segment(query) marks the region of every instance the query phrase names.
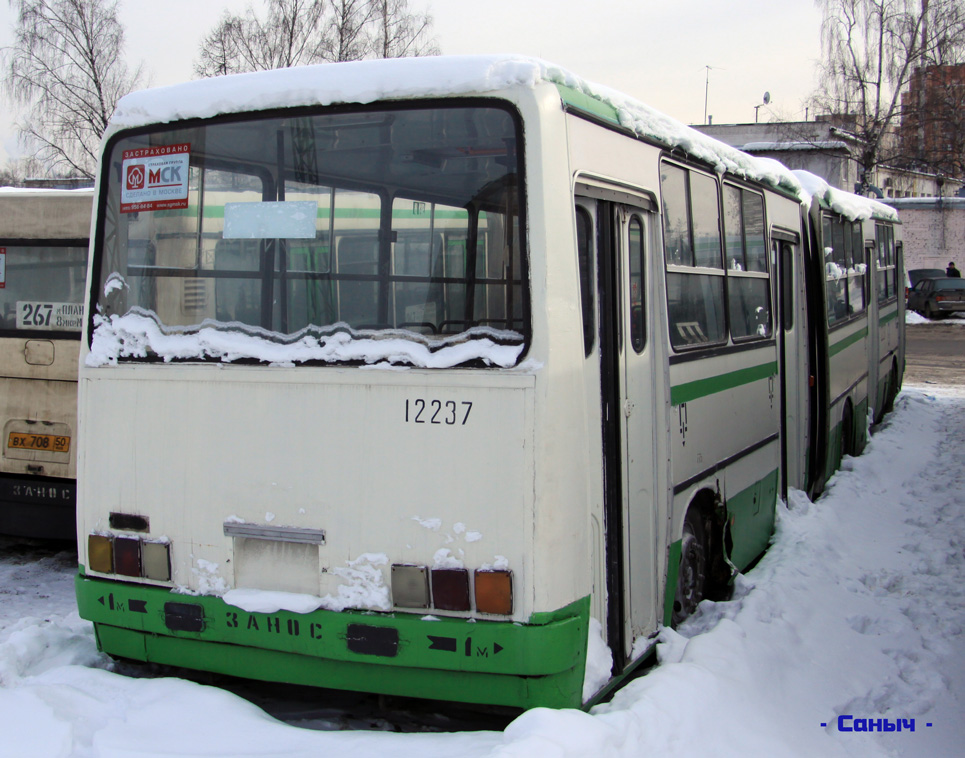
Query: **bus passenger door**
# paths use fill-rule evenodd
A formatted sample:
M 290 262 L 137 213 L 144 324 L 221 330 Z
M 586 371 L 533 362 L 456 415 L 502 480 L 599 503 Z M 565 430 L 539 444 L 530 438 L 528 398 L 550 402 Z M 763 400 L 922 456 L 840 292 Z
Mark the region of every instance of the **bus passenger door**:
M 807 490 L 809 478 L 809 453 L 812 436 L 812 411 L 814 367 L 811 362 L 811 350 L 807 311 L 806 289 L 803 274 L 802 248 L 793 237 L 772 233 L 772 244 L 778 270 L 778 281 L 780 353 L 782 423 L 782 471 L 781 496 L 786 499 L 788 487 Z
M 655 559 L 657 494 L 657 465 L 655 453 L 655 433 L 663 425 L 656 422 L 664 404 L 657 404 L 655 386 L 654 341 L 650 336 L 652 322 L 651 313 L 653 300 L 650 289 L 651 272 L 646 263 L 653 217 L 641 208 L 622 206 L 618 210 L 619 222 L 622 332 L 624 336 L 621 353 L 622 397 L 621 407 L 623 462 L 623 513 L 626 555 L 625 582 L 627 608 L 626 631 L 627 655 L 631 654 L 634 641 L 644 639 L 657 628 L 658 618 Z
M 653 418 L 654 405 L 651 326 L 649 314 L 651 281 L 645 257 L 650 247 L 647 236 L 655 227 L 642 207 L 597 197 L 594 188 L 586 188 L 587 196 L 576 197 L 578 227 L 584 226 L 586 259 L 581 261 L 581 281 L 596 297 L 584 298 L 583 308 L 593 313 L 584 323 L 590 330 L 584 334 L 587 360 L 599 363 L 603 466 L 603 531 L 606 641 L 613 655 L 615 673 L 620 673 L 630 659 L 635 638 L 650 634 L 656 627 L 654 551 Z M 608 199 L 619 193 L 601 192 Z M 628 200 L 637 199 L 621 193 Z

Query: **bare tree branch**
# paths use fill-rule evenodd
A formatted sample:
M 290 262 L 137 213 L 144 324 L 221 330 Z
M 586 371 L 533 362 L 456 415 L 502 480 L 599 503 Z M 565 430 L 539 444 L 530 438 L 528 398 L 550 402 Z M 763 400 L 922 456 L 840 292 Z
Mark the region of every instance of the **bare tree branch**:
M 915 117 L 918 105 L 902 99 L 916 70 L 940 63 L 961 61 L 965 43 L 965 11 L 960 0 L 815 0 L 823 11 L 822 40 L 825 59 L 819 66 L 820 84 L 811 101 L 813 106 L 827 114 L 833 124 L 853 133 L 861 147 L 857 158 L 865 178 L 880 164 L 908 165 L 914 161 L 907 153 L 907 141 L 897 139 L 898 121 Z
M 376 27 L 376 46 L 377 56 L 382 58 L 411 57 L 438 55 L 440 51 L 435 39 L 431 34 L 433 21 L 429 14 L 409 13 L 407 0 L 374 0 Z
M 409 13 L 408 0 L 265 0 L 266 13 L 263 21 L 250 5 L 243 16 L 226 13 L 202 42 L 199 60 L 195 65 L 195 72 L 199 77 L 288 67 L 313 63 L 438 54 L 438 47 L 431 36 L 432 18 L 426 14 Z
M 123 30 L 117 19 L 117 3 L 106 0 L 9 0 L 17 12 L 14 44 L 3 51 L 3 65 L 6 72 L 4 87 L 7 96 L 24 110 L 18 127 L 22 144 L 37 150 L 37 160 L 49 172 L 57 171 L 92 178 L 96 169 L 100 140 L 119 99 L 137 86 L 142 78 L 141 68 L 130 71 L 122 58 Z
M 374 50 L 373 40 L 367 32 L 374 19 L 375 4 L 369 0 L 330 0 L 331 9 L 325 31 L 323 46 L 323 59 L 330 62 L 338 62 L 358 60 L 373 56 Z

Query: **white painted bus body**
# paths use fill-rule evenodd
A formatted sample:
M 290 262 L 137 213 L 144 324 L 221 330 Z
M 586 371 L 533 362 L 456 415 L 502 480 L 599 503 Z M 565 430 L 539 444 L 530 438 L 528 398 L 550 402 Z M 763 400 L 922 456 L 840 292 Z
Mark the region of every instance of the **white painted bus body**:
M 798 460 L 814 444 L 808 433 L 781 427 L 812 412 L 789 387 L 809 386 L 802 359 L 782 360 L 781 350 L 807 348 L 808 299 L 794 300 L 800 333 L 781 335 L 776 240 L 790 241 L 794 259 L 803 262 L 802 205 L 782 172 L 754 174 L 753 160 L 722 147 L 690 153 L 622 126 L 615 107 L 581 99 L 566 82 L 524 79 L 492 89 L 433 89 L 405 95 L 405 107 L 507 107 L 520 116 L 525 187 L 520 232 L 527 258 L 522 285 L 530 302 L 523 353 L 504 365 L 423 366 L 373 340 L 351 363 L 303 364 L 277 339 L 255 355 L 227 340 L 239 327 L 176 320 L 206 316 L 218 282 L 206 269 L 163 281 L 156 307 L 172 328 L 155 330 L 158 314 L 137 333 L 109 313 L 87 324 L 82 345 L 78 596 L 83 617 L 94 620 L 100 646 L 115 655 L 337 687 L 515 705 L 579 705 L 592 699 L 607 678 L 581 688 L 591 618 L 600 622 L 619 677 L 641 658 L 660 626 L 671 622 L 687 512 L 694 508 L 725 552 L 717 569 L 745 568 L 767 546 L 788 444 Z M 691 267 L 708 282 L 761 284 L 769 302 L 760 330 L 733 338 L 726 324 L 718 339 L 701 342 L 701 324 L 671 319 L 666 281 L 687 267 L 666 264 L 663 175 L 669 167 L 757 199 L 765 270 Z M 483 612 L 477 584 L 462 611 L 439 606 L 434 584 L 425 605 L 395 602 L 419 594 L 396 575 L 441 577 L 446 571 L 512 574 L 511 611 Z M 140 235 L 164 255 L 150 217 L 125 216 L 105 183 L 90 276 L 93 301 L 109 305 L 128 296 L 126 272 L 99 268 L 114 235 Z M 107 150 L 118 141 L 180 125 L 120 120 L 108 134 Z M 198 232 L 199 261 L 217 258 L 217 241 Z M 718 148 L 736 173 L 724 173 L 708 161 Z M 290 611 L 295 597 L 318 601 L 309 611 Z M 330 78 L 324 69 L 270 75 Z M 568 646 L 541 644 L 543 631 L 565 638 Z M 590 241 L 590 265 L 581 269 L 581 239 Z M 135 569 L 115 570 L 131 554 L 139 555 Z M 630 250 L 642 261 L 642 277 L 627 260 Z M 432 62 L 397 62 L 380 66 L 423 67 Z M 581 218 L 590 223 L 591 236 L 580 238 Z

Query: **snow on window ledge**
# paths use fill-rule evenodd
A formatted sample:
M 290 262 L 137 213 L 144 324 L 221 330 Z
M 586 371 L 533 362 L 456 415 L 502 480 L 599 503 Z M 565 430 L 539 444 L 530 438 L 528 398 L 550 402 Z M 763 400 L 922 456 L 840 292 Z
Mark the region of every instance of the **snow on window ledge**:
M 350 362 L 371 365 L 388 362 L 422 368 L 449 368 L 478 360 L 488 366 L 507 368 L 515 366 L 524 348 L 523 337 L 517 332 L 475 327 L 461 334 L 436 339 L 403 330 L 378 331 L 355 331 L 345 324 L 336 324 L 327 331 L 305 329 L 282 342 L 270 332 L 236 323 L 204 322 L 198 327 L 162 327 L 151 312 L 135 309 L 122 316 L 95 315 L 90 351 L 85 360 L 87 367 L 115 366 L 120 359 L 157 357 L 166 362 L 177 360 L 219 360 L 225 362 L 252 360 L 275 365 L 292 365 L 313 361 L 332 363 Z

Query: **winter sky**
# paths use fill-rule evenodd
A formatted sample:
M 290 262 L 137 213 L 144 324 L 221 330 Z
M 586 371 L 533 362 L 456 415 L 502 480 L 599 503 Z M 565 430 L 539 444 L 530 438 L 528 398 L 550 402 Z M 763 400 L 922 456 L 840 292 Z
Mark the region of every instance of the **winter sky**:
M 517 53 L 541 57 L 563 66 L 585 78 L 625 92 L 686 123 L 700 123 L 704 120 L 705 88 L 710 65 L 707 110 L 716 123 L 752 122 L 766 90 L 771 96 L 771 105 L 760 109 L 760 119 L 804 117 L 805 101 L 815 85 L 814 66 L 820 55 L 820 13 L 812 1 L 736 0 L 725 4 L 715 0 L 601 0 L 557 0 L 549 12 L 547 4 L 533 0 L 488 0 L 484 5 L 458 0 L 409 0 L 413 9 L 428 8 L 433 16 L 435 33 L 443 54 Z M 192 67 L 201 38 L 213 27 L 225 9 L 240 14 L 250 3 L 261 9 L 261 0 L 121 0 L 121 19 L 126 31 L 127 58 L 132 65 L 142 62 L 153 87 L 193 79 Z M 17 151 L 12 116 L 5 100 L 0 111 L 0 167 Z M 11 44 L 15 14 L 9 2 L 0 0 L 0 46 Z

